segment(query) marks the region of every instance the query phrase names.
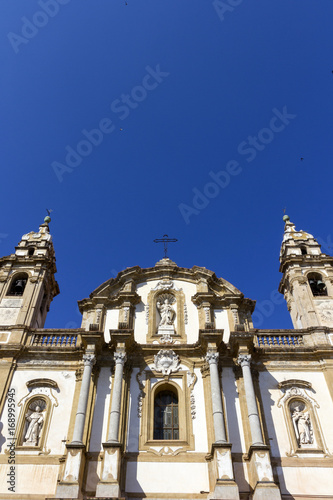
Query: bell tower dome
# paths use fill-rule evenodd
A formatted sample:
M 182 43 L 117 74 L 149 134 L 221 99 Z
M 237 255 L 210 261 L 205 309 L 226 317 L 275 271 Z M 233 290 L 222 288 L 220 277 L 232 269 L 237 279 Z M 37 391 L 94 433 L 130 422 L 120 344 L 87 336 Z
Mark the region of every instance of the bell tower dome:
M 56 272 L 55 255 L 51 234 L 49 232 L 49 223 L 51 219 L 48 215 L 40 226 L 38 232 L 31 232 L 22 236 L 21 240 L 15 249 L 15 253 L 0 259 L 0 326 L 15 325 L 24 325 L 34 328 L 43 328 L 50 303 L 59 292 L 59 288 L 54 276 Z
M 285 226 L 280 255 L 280 272 L 284 273 L 278 289 L 285 297 L 294 327 L 297 329 L 315 326 L 333 326 L 333 258 L 321 252 L 321 247 L 312 235 L 304 231 L 297 231 L 294 224 L 290 220 L 289 216 L 284 215 Z

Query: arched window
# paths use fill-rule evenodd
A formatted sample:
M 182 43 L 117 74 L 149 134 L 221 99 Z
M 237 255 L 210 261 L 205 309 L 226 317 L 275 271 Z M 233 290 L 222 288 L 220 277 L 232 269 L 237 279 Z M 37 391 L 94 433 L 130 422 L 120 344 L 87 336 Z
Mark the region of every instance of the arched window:
M 305 246 L 301 246 L 300 249 L 301 249 L 301 253 L 302 255 L 306 255 L 307 254 L 307 250 Z
M 308 280 L 313 296 L 327 296 L 327 289 L 325 284 L 322 280 L 322 276 L 318 273 L 310 273 L 308 276 Z
M 17 296 L 22 296 L 27 282 L 28 277 L 27 274 L 23 273 L 22 274 L 16 275 L 11 284 L 9 291 L 6 295 Z
M 163 440 L 179 440 L 179 429 L 178 406 L 178 398 L 176 393 L 169 390 L 164 390 L 157 393 L 154 403 L 154 439 Z

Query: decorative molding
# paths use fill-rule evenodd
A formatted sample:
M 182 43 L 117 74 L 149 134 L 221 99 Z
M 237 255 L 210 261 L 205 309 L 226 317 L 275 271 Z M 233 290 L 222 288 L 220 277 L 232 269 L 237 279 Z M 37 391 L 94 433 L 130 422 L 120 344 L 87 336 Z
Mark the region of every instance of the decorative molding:
M 174 341 L 169 333 L 165 333 L 161 335 L 159 339 L 159 342 L 163 344 L 173 344 L 174 342 Z
M 214 364 L 218 364 L 219 358 L 219 353 L 215 352 L 208 352 L 205 357 L 205 360 L 210 364 L 208 365 Z
M 121 351 L 116 351 L 114 354 L 114 358 L 115 364 L 120 364 L 124 365 L 126 361 L 127 357 L 125 352 Z
M 191 418 L 194 419 L 196 418 L 196 405 L 195 398 L 193 390 L 195 384 L 197 380 L 197 377 L 194 372 L 187 371 L 187 385 L 190 390 L 190 400 L 191 414 Z
M 188 304 L 184 303 L 184 324 L 187 325 L 188 323 L 188 316 L 187 305 Z
M 251 355 L 249 354 L 240 354 L 237 359 L 237 362 L 242 368 L 246 366 L 250 366 L 251 362 Z
M 36 387 L 48 387 L 56 389 L 58 389 L 58 384 L 54 381 L 50 379 L 42 378 L 38 379 L 34 379 L 26 382 L 26 387 L 27 385 L 28 389 Z
M 93 367 L 96 362 L 96 358 L 94 354 L 84 354 L 83 357 L 83 362 L 85 367 L 88 366 Z
M 142 413 L 143 399 L 145 396 L 144 390 L 146 383 L 146 372 L 144 371 L 139 371 L 136 375 L 136 379 L 139 385 L 140 392 L 138 396 L 138 403 L 137 414 L 140 419 L 142 417 Z
M 206 323 L 210 323 L 210 307 L 207 307 L 207 306 L 203 308 L 205 313 L 205 321 Z
M 147 305 L 149 304 L 145 305 L 145 317 L 146 323 L 148 326 L 149 322 L 149 305 Z

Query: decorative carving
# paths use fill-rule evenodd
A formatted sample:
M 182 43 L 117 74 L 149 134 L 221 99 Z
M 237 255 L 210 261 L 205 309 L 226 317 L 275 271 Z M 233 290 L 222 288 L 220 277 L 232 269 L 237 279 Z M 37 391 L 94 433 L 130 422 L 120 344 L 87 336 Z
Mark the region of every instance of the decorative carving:
M 188 324 L 188 314 L 187 307 L 186 303 L 184 303 L 184 324 Z
M 182 447 L 174 450 L 170 447 L 167 446 L 163 447 L 159 450 L 157 450 L 153 448 L 149 448 L 147 451 L 147 453 L 151 453 L 158 456 L 165 456 L 163 455 L 175 456 L 181 453 L 186 453 L 186 449 L 185 449 Z
M 221 451 L 217 450 L 216 454 L 218 473 L 218 479 L 228 480 L 233 479 L 232 461 L 231 458 L 230 450 L 226 449 L 228 450 Z
M 145 315 L 146 323 L 148 326 L 149 320 L 149 305 L 145 305 Z
M 170 335 L 169 333 L 165 333 L 163 334 L 162 334 L 159 340 L 160 340 L 160 343 L 167 344 L 173 344 L 174 342 L 174 341 Z
M 93 367 L 96 361 L 96 357 L 92 354 L 84 354 L 83 357 L 84 366 L 88 366 Z
M 190 400 L 191 414 L 191 418 L 194 419 L 196 418 L 196 407 L 195 398 L 193 390 L 193 388 L 196 382 L 197 378 L 195 374 L 189 371 L 187 373 L 187 385 L 190 389 Z
M 239 323 L 238 312 L 239 311 L 235 308 L 232 308 L 231 311 L 235 325 Z
M 154 291 L 159 290 L 174 290 L 179 291 L 183 289 L 181 289 L 176 287 L 173 281 L 166 279 L 159 281 L 155 288 L 151 289 Z
M 96 312 L 96 322 L 99 326 L 100 322 L 102 311 L 101 309 L 97 309 Z
M 206 323 L 210 323 L 210 307 L 204 307 L 203 310 L 204 308 L 205 316 L 205 321 Z
M 245 366 L 250 366 L 251 360 L 251 355 L 249 354 L 240 354 L 237 359 L 238 364 L 243 368 Z
M 124 322 L 126 323 L 128 322 L 129 316 L 130 307 L 126 306 L 124 307 L 123 308 L 124 316 L 123 314 Z
M 256 469 L 258 476 L 258 480 L 261 481 L 268 481 L 273 482 L 273 477 L 272 470 L 268 454 L 264 452 L 260 453 L 256 452 L 255 455 L 255 463 Z
M 123 365 L 125 364 L 127 357 L 125 352 L 121 351 L 116 351 L 114 354 L 114 360 L 116 364 L 120 364 L 119 363 Z
M 215 352 L 208 352 L 205 357 L 206 361 L 210 364 L 217 364 L 219 359 L 219 353 Z
M 137 414 L 140 419 L 142 417 L 142 413 L 143 399 L 145 396 L 144 390 L 146 382 L 146 373 L 143 371 L 137 372 L 136 379 L 139 385 L 140 392 L 138 396 L 138 403 Z
M 305 444 L 311 444 L 314 442 L 313 437 L 313 432 L 312 425 L 309 413 L 306 409 L 305 404 L 301 401 L 293 401 L 290 405 L 290 411 L 297 442 L 300 448 Z
M 175 354 L 175 351 L 163 349 L 158 352 L 158 354 L 154 356 L 154 364 L 153 369 L 158 372 L 162 372 L 163 375 L 170 375 L 171 373 L 179 370 L 179 365 L 180 363 L 179 356 Z

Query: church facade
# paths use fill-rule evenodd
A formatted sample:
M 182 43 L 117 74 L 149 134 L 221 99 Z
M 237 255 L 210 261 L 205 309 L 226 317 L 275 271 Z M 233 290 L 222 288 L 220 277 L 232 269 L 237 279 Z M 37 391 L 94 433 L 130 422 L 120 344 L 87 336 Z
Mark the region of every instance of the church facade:
M 43 329 L 52 299 L 60 292 L 56 281 L 55 255 L 47 217 L 37 232 L 24 234 L 13 254 L 0 259 L 0 408 L 1 415 L 0 452 L 0 499 L 104 499 L 111 498 L 165 500 L 204 499 L 260 500 L 333 498 L 333 258 L 321 252 L 320 246 L 311 234 L 300 230 L 285 216 L 285 227 L 280 256 L 281 281 L 279 288 L 287 303 L 295 329 L 285 330 L 254 329 L 251 316 L 256 305 L 230 283 L 203 267 L 181 268 L 166 257 L 150 268 L 131 267 L 105 282 L 79 303 L 83 325 L 78 329 Z

